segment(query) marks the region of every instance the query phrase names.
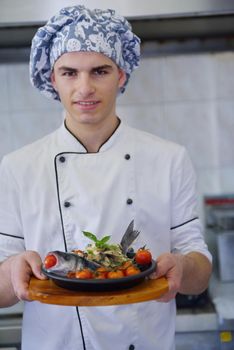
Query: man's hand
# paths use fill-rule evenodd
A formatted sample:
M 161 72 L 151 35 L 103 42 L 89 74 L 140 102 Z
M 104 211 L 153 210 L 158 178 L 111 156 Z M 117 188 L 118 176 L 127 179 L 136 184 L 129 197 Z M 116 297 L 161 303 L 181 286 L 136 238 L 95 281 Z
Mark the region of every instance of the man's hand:
M 30 300 L 29 295 L 28 289 L 30 280 L 32 275 L 39 279 L 47 279 L 41 272 L 41 266 L 42 262 L 39 254 L 33 251 L 24 251 L 26 252 L 16 255 L 12 256 L 1 263 L 0 268 L 0 274 L 2 282 L 0 288 L 0 307 L 9 306 L 15 303 L 20 300 Z
M 30 300 L 28 290 L 29 282 L 32 275 L 39 279 L 45 279 L 45 276 L 41 272 L 41 266 L 42 262 L 39 254 L 33 251 L 27 251 L 23 253 L 18 255 L 17 255 L 12 258 L 11 265 L 11 281 L 15 295 L 20 300 Z
M 197 252 L 192 252 L 186 255 L 177 254 L 165 253 L 159 256 L 157 260 L 157 265 L 156 272 L 149 277 L 153 279 L 158 278 L 165 276 L 168 282 L 169 288 L 168 292 L 157 301 L 168 302 L 175 297 L 178 292 L 185 294 L 199 294 L 207 288 L 212 269 L 211 264 L 207 258 L 203 255 Z
M 167 293 L 157 301 L 168 302 L 175 297 L 180 288 L 183 274 L 183 272 L 182 255 L 178 255 L 169 253 L 164 253 L 158 257 L 157 262 L 156 272 L 151 275 L 150 278 L 153 279 L 159 278 L 165 276 L 168 282 L 169 288 L 169 289 Z

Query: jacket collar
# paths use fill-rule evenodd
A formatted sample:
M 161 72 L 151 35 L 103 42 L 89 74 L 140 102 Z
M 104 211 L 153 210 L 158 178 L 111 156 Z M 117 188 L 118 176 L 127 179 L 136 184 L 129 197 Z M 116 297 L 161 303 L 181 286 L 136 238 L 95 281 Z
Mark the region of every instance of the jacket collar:
M 83 144 L 70 132 L 66 126 L 64 121 L 60 128 L 58 130 L 58 134 L 59 138 L 63 143 L 66 148 L 67 149 L 63 151 L 71 152 L 88 153 L 87 150 Z M 120 137 L 123 133 L 124 128 L 125 128 L 124 124 L 120 119 L 120 122 L 118 126 L 115 130 L 109 137 L 101 146 L 98 152 L 97 153 L 106 151 L 117 143 Z

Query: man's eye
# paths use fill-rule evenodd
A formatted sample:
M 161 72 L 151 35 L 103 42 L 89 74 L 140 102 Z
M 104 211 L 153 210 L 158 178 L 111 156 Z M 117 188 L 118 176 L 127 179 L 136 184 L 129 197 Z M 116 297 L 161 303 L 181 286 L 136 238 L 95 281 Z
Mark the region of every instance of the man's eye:
M 62 75 L 64 76 L 71 77 L 75 76 L 76 73 L 72 71 L 65 71 L 65 73 L 64 71 Z
M 98 69 L 94 71 L 95 76 L 96 75 L 101 75 L 99 76 L 106 75 L 108 72 L 106 70 L 102 69 Z

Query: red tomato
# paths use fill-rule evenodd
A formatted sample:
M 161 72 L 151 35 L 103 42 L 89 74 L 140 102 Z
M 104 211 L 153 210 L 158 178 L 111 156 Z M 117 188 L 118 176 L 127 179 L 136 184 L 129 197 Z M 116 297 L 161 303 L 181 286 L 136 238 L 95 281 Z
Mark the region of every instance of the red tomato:
M 66 278 L 75 278 L 76 276 L 75 275 L 77 274 L 73 271 L 69 271 L 66 276 L 68 277 Z
M 135 258 L 136 263 L 140 265 L 146 265 L 150 264 L 152 260 L 152 256 L 149 250 L 143 248 L 139 249 L 136 253 Z
M 107 277 L 107 272 L 97 272 L 95 276 L 96 279 L 106 279 Z
M 129 267 L 134 265 L 133 264 L 132 261 L 127 261 L 123 263 L 119 268 L 119 270 L 125 270 Z
M 48 269 L 56 265 L 57 261 L 57 258 L 52 254 L 48 254 L 50 255 L 47 255 L 44 261 L 44 265 L 46 269 Z
M 107 274 L 107 278 L 111 279 L 120 278 L 124 277 L 124 272 L 121 270 L 117 270 L 115 271 L 109 271 Z
M 125 276 L 129 276 L 139 274 L 141 272 L 140 269 L 134 266 L 129 266 L 125 271 Z
M 108 272 L 108 269 L 106 267 L 102 266 L 98 268 L 97 268 L 96 272 L 99 272 L 97 273 L 102 272 Z
M 92 279 L 93 277 L 93 273 L 88 269 L 82 269 L 84 270 L 76 271 L 75 277 L 76 275 L 76 278 L 81 279 Z
M 103 266 L 101 267 L 100 267 L 96 270 L 95 275 L 95 277 L 93 278 L 100 279 L 106 279 L 107 277 L 108 270 Z

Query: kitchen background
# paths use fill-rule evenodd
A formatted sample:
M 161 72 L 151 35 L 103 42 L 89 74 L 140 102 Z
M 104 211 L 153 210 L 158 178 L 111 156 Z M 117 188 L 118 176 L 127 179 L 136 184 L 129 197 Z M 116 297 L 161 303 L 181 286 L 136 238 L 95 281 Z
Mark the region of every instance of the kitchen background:
M 232 4 L 232 10 L 227 13 L 234 13 L 234 1 L 222 1 L 222 11 L 211 16 L 207 9 L 199 18 L 199 22 L 193 23 L 199 12 L 196 7 L 213 2 L 209 0 L 190 2 L 192 13 L 188 15 L 189 23 L 181 13 L 181 9 L 187 2 L 165 0 L 163 4 L 159 1 L 144 1 L 145 5 L 136 0 L 139 6 L 134 8 L 134 16 L 150 14 L 149 4 L 154 4 L 158 19 L 152 22 L 134 20 L 138 17 L 133 17 L 131 22 L 137 34 L 143 38 L 142 57 L 139 69 L 134 72 L 125 93 L 118 98 L 117 111 L 120 118 L 134 127 L 141 129 L 185 146 L 190 154 L 197 175 L 198 209 L 202 222 L 205 237 L 214 256 L 215 267 L 208 291 L 199 299 L 195 299 L 191 296 L 184 300 L 178 310 L 176 329 L 176 350 L 234 350 L 234 275 L 224 282 L 219 270 L 219 265 L 224 255 L 228 255 L 226 250 L 219 256 L 217 238 L 227 236 L 211 227 L 207 227 L 207 209 L 204 205 L 204 197 L 224 198 L 224 205 L 231 198 L 231 217 L 233 221 L 234 214 L 234 118 L 233 114 L 234 108 L 234 19 L 227 16 L 221 23 L 217 22 L 209 29 L 206 25 L 212 16 L 217 21 L 225 14 L 225 6 Z M 2 0 L 3 4 L 0 15 L 0 160 L 6 154 L 32 142 L 59 127 L 63 120 L 63 111 L 60 103 L 46 98 L 30 85 L 28 69 L 29 42 L 30 36 L 28 32 L 22 35 L 28 35 L 26 42 L 17 34 L 24 33 L 24 29 L 14 23 L 15 31 L 11 32 L 11 25 L 7 24 L 5 9 L 14 4 L 14 0 Z M 23 308 L 22 304 L 10 309 L 0 309 L 0 346 L 20 346 L 21 313 Z M 34 5 L 39 9 L 33 12 L 35 18 L 30 17 L 31 22 L 30 29 L 33 33 L 38 25 L 36 21 L 40 7 L 49 18 L 47 11 L 54 13 L 52 2 L 35 1 Z M 229 252 L 231 257 L 225 266 L 234 270 L 232 255 L 234 244 L 234 221 L 231 222 Z M 24 1 L 27 6 L 20 13 L 10 12 L 12 24 L 15 20 L 14 15 L 21 17 L 22 23 L 32 3 Z M 114 7 L 120 9 L 120 13 L 127 14 L 133 2 L 129 1 L 129 8 L 125 8 L 121 0 Z M 179 23 L 173 23 L 172 14 L 161 15 L 168 10 L 173 10 L 176 21 L 179 17 Z M 111 7 L 108 1 L 103 1 L 101 6 L 95 5 L 90 7 Z M 57 2 L 58 9 L 65 4 L 62 0 Z M 89 5 L 96 2 L 91 0 L 82 2 Z M 228 23 L 232 23 L 232 33 L 228 28 Z M 212 209 L 209 215 L 214 217 Z M 42 15 L 40 22 L 45 21 Z M 141 29 L 148 28 L 146 33 Z M 76 2 L 68 1 L 68 5 Z

